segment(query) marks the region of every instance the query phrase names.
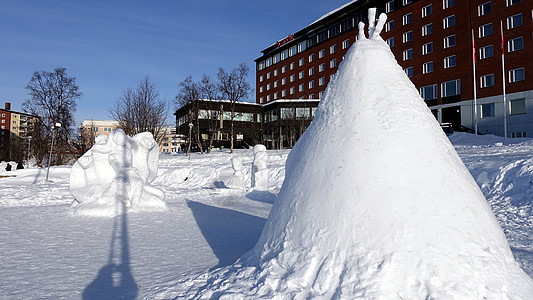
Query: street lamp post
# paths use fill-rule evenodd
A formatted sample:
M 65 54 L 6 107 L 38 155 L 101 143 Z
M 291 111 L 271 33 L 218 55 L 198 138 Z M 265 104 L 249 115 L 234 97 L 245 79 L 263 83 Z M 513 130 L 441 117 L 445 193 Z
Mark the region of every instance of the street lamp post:
M 49 156 L 47 172 L 46 177 L 46 181 L 48 181 L 49 176 L 49 172 L 51 163 L 52 153 L 54 141 L 55 135 L 55 129 L 61 127 L 61 123 L 58 122 L 51 126 L 52 130 L 52 138 L 50 152 Z
M 188 159 L 190 160 L 191 143 L 193 141 L 191 140 L 192 134 L 193 124 L 191 123 L 189 123 L 189 137 L 188 154 Z
M 27 137 L 28 141 L 28 146 L 27 161 L 27 168 L 29 168 L 30 153 L 31 149 L 31 142 L 32 136 L 29 136 Z

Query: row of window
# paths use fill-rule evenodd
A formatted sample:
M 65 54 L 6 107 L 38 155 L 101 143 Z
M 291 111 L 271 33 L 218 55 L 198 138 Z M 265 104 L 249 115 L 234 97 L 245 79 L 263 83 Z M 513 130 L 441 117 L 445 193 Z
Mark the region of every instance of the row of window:
M 277 88 L 279 85 L 279 81 L 277 80 L 272 83 L 270 83 L 266 84 L 266 89 L 267 91 L 272 89 L 273 88 Z M 338 60 L 334 59 L 330 61 L 329 66 L 331 68 L 336 68 L 337 66 L 337 61 Z M 318 72 L 322 72 L 325 71 L 326 67 L 325 63 L 318 65 Z M 307 72 L 309 76 L 311 76 L 315 74 L 315 67 L 310 67 Z M 296 74 L 292 74 L 288 77 L 290 82 L 292 82 L 296 81 Z M 298 79 L 303 79 L 305 76 L 305 71 L 300 71 L 298 74 Z M 281 85 L 286 85 L 287 83 L 287 77 L 283 77 L 281 80 Z M 259 88 L 259 92 L 262 93 L 265 91 L 265 86 L 260 86 Z
M 508 110 L 510 115 L 525 114 L 526 110 L 525 99 L 521 99 L 510 100 L 509 103 L 509 110 Z M 495 117 L 495 103 L 487 103 L 485 104 L 481 104 L 481 111 L 480 109 L 481 118 Z M 524 135 L 519 137 L 525 137 L 525 134 L 521 134 Z
M 278 117 L 278 110 L 271 110 L 265 112 L 265 122 L 273 122 L 279 119 L 284 120 L 295 120 L 293 119 L 302 120 L 308 120 L 314 118 L 316 109 L 316 107 L 298 107 L 294 108 L 280 108 Z
M 270 79 L 273 75 L 275 77 L 279 75 L 279 69 L 276 69 L 271 72 L 266 73 L 266 79 Z M 341 44 L 343 49 L 349 48 L 350 44 L 349 39 L 345 39 Z M 337 52 L 337 44 L 330 46 L 329 50 L 329 54 L 333 54 Z M 327 50 L 323 49 L 318 52 L 318 58 L 320 59 L 326 57 L 326 51 Z M 315 61 L 315 54 L 313 53 L 307 57 L 308 62 L 312 62 Z M 330 68 L 336 67 L 337 63 L 336 59 L 330 60 Z M 298 60 L 298 66 L 303 66 L 306 60 L 304 57 Z M 287 65 L 281 66 L 281 73 L 283 74 L 287 72 Z M 296 62 L 291 62 L 289 65 L 289 69 L 292 70 L 296 67 Z M 325 70 L 325 63 L 319 65 L 319 72 Z M 265 79 L 265 75 L 261 75 L 259 78 L 259 82 L 263 82 Z
M 441 97 L 447 97 L 454 96 L 460 94 L 460 79 L 456 79 L 458 80 L 454 80 L 441 83 Z M 421 96 L 424 100 L 432 100 L 437 99 L 438 95 L 437 90 L 437 84 L 434 84 L 426 86 L 420 88 L 420 92 Z M 525 69 L 522 67 L 514 69 L 508 71 L 508 82 L 511 83 L 517 82 L 525 80 Z M 485 88 L 489 87 L 494 86 L 495 82 L 494 78 L 494 74 L 480 75 L 480 88 Z M 432 61 L 431 63 L 431 69 L 432 67 Z
M 285 89 L 280 92 L 282 93 L 275 92 L 273 95 L 273 100 L 270 95 L 267 95 L 265 99 L 265 97 L 260 97 L 260 103 L 265 103 L 264 101 L 266 98 L 266 102 L 279 99 L 281 95 L 281 97 L 287 97 L 287 89 Z M 322 77 L 318 79 L 318 86 L 322 86 L 326 85 L 326 77 Z M 303 83 L 298 85 L 298 92 L 304 92 L 306 88 L 306 84 Z M 307 85 L 309 90 L 315 88 L 315 82 L 316 81 L 312 80 L 307 83 Z M 294 95 L 296 92 L 296 86 L 293 86 L 288 89 L 289 93 L 289 95 Z M 331 75 L 330 76 L 330 80 L 335 75 L 333 74 Z M 314 99 L 313 95 L 310 99 Z M 318 95 L 321 96 L 321 93 Z
M 388 1 L 385 6 L 385 13 L 389 13 L 395 10 L 395 1 L 393 0 L 392 1 Z M 422 17 L 427 17 L 427 16 L 432 14 L 432 6 L 431 4 L 422 8 Z M 455 5 L 455 0 L 443 0 L 442 9 L 446 9 Z M 402 1 L 403 7 L 412 3 L 412 0 L 402 0 Z

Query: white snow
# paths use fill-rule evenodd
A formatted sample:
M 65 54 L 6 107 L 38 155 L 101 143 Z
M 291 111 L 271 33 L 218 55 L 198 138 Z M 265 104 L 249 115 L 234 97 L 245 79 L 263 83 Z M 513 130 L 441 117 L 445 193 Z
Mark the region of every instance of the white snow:
M 268 154 L 265 146 L 261 144 L 258 144 L 253 147 L 253 151 L 254 159 L 252 164 L 251 185 L 252 188 L 257 191 L 269 191 L 268 174 L 268 166 L 267 168 L 268 160 Z
M 93 294 L 93 299 L 125 298 L 170 299 L 193 294 L 205 284 L 202 280 L 207 270 L 230 265 L 254 246 L 258 239 L 272 204 L 283 182 L 285 160 L 289 150 L 269 151 L 269 171 L 270 193 L 249 193 L 226 188 L 224 184 L 232 177 L 231 154 L 219 151 L 208 155 L 193 153 L 190 161 L 183 155 L 160 155 L 158 178 L 151 184 L 164 190 L 170 210 L 162 213 L 128 213 L 126 218 L 119 216 L 112 218 L 72 217 L 67 209 L 74 199 L 69 190 L 70 166 L 52 167 L 50 173 L 51 183 L 43 183 L 46 176 L 46 169 L 33 168 L 7 172 L 0 168 L 0 289 L 0 299 L 80 299 L 83 294 Z M 477 181 L 504 231 L 516 259 L 529 275 L 533 277 L 533 219 L 531 197 L 533 170 L 533 140 L 520 140 L 456 133 L 450 137 L 462 159 Z M 244 177 L 249 179 L 253 156 L 251 150 L 236 150 L 236 156 L 242 157 Z M 119 283 L 119 277 L 129 279 Z M 500 141 L 504 146 L 495 146 Z M 517 166 L 508 170 L 509 165 Z M 99 286 L 95 296 L 95 286 Z
M 115 216 L 122 213 L 125 208 L 131 211 L 164 211 L 168 209 L 164 201 L 164 191 L 149 185 L 157 176 L 159 149 L 151 133 L 147 132 L 140 133 L 130 138 L 120 129 L 115 129 L 108 136 L 104 135 L 97 136 L 95 145 L 76 161 L 72 169 L 70 179 L 70 190 L 75 199 L 72 203 L 70 210 L 73 215 L 80 216 Z

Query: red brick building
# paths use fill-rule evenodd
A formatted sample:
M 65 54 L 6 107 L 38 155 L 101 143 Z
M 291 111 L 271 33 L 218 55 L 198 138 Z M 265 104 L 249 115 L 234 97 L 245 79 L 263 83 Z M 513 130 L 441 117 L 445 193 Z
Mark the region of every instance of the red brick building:
M 351 1 L 343 6 L 326 14 L 308 26 L 264 49 L 261 56 L 256 61 L 256 103 L 264 104 L 282 98 L 320 99 L 329 81 L 337 69 L 348 49 L 355 41 L 358 33 L 357 24 L 361 21 L 367 23 L 367 8 L 374 7 L 388 15 L 387 23 L 381 35 L 388 43 L 398 62 L 402 66 L 440 122 L 453 124 L 455 129 L 474 129 L 477 125 L 479 133 L 490 133 L 512 137 L 533 136 L 533 124 L 530 120 L 533 115 L 533 61 L 526 58 L 533 56 L 533 1 L 525 0 L 391 0 Z M 474 92 L 472 32 L 474 32 L 476 67 L 477 119 L 474 114 Z M 505 65 L 505 76 L 502 72 L 500 21 L 503 26 Z M 503 75 L 505 79 L 505 106 L 503 94 Z

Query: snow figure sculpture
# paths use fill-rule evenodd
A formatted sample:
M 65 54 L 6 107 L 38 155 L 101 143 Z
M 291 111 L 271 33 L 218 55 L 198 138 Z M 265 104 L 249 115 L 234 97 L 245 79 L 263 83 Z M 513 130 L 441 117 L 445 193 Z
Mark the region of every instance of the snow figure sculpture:
M 238 156 L 234 156 L 231 160 L 232 166 L 234 172 L 232 177 L 231 178 L 228 183 L 228 187 L 239 189 L 246 189 L 244 178 L 243 167 L 243 162 L 242 158 Z
M 156 178 L 159 150 L 151 133 L 146 132 L 138 134 L 131 138 L 127 136 L 121 129 L 115 129 L 109 136 L 102 135 L 96 136 L 95 145 L 78 160 L 72 168 L 70 179 L 70 190 L 76 200 L 72 203 L 70 210 L 73 215 L 106 216 L 112 216 L 122 213 L 125 207 L 130 211 L 160 211 L 168 209 L 164 201 L 164 191 L 149 185 Z
M 259 191 L 269 191 L 268 174 L 268 170 L 267 166 L 268 162 L 268 154 L 265 146 L 261 144 L 254 145 L 253 151 L 254 159 L 253 158 L 251 177 L 251 186 L 254 190 Z
M 219 298 L 332 299 L 533 299 L 533 282 L 516 263 L 506 239 L 482 193 L 418 92 L 396 61 L 388 46 L 379 35 L 387 18 L 383 13 L 374 28 L 375 9 L 369 13 L 370 27 L 369 38 L 365 37 L 361 26 L 360 37 L 349 51 L 319 105 L 315 119 L 291 151 L 287 160 L 285 180 L 257 244 L 234 265 L 215 271 L 206 278 L 208 284 L 195 291 L 200 298 Z

